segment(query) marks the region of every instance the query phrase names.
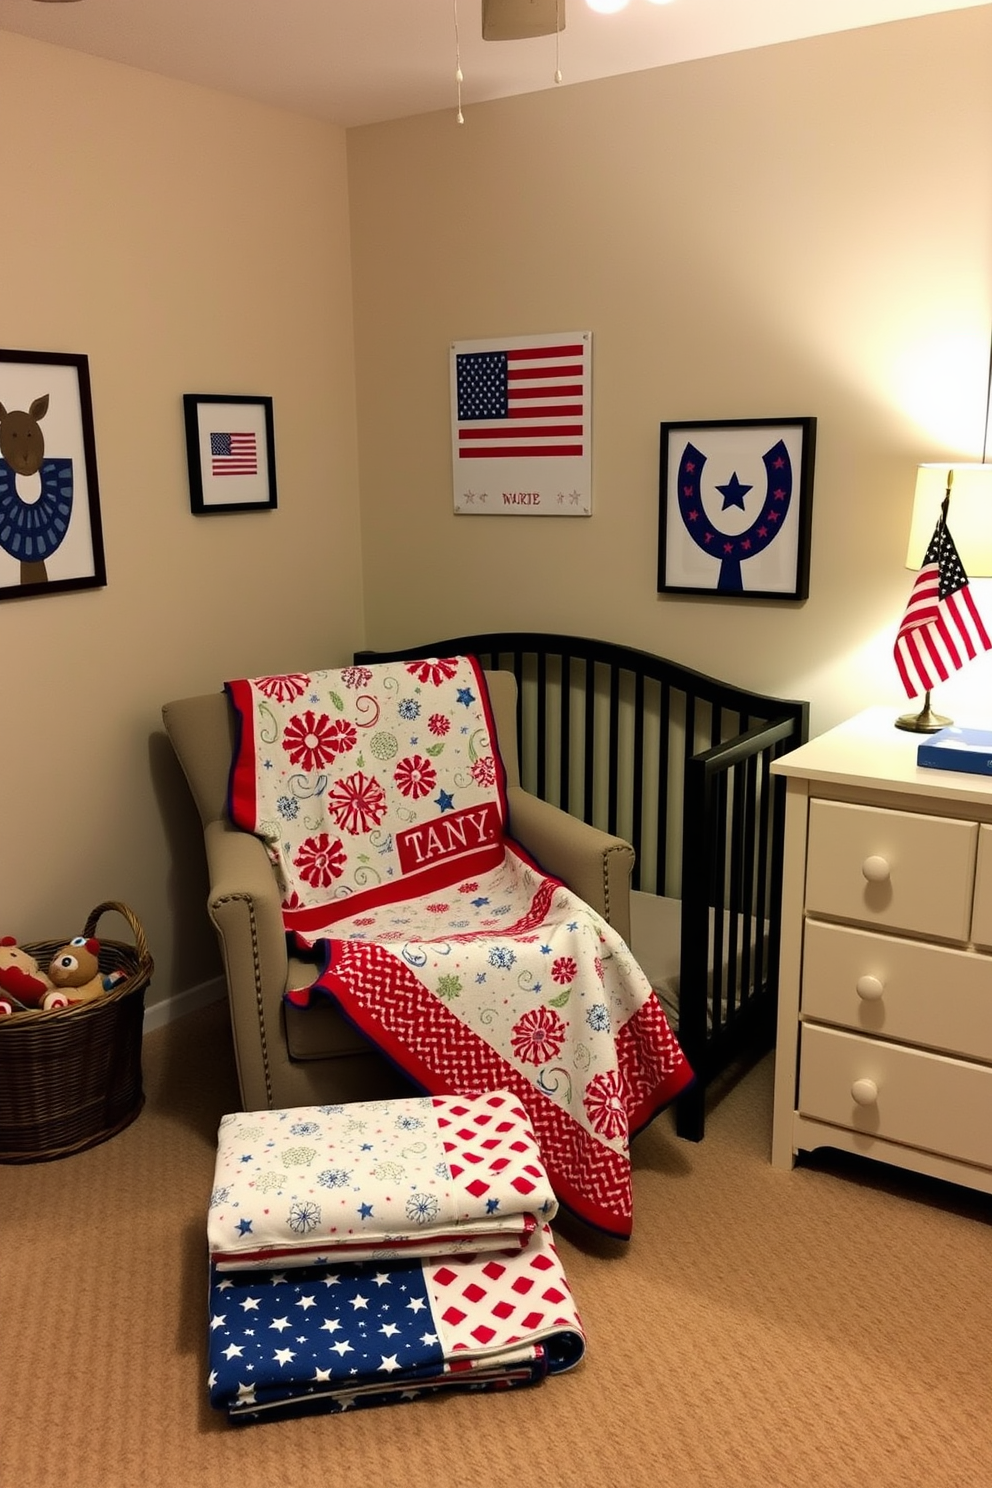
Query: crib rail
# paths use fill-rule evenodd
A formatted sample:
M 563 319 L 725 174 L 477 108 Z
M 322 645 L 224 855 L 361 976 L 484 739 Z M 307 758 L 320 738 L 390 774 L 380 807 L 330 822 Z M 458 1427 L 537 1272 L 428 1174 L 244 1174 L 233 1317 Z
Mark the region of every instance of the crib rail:
M 681 1136 L 702 1137 L 705 1086 L 753 1040 L 772 1035 L 777 987 L 784 800 L 782 781 L 769 773 L 773 760 L 806 740 L 809 705 L 747 691 L 647 652 L 595 639 L 535 632 L 466 635 L 394 652 L 360 652 L 356 662 L 472 653 L 486 668 L 512 670 L 518 685 L 518 743 L 523 787 L 596 826 L 629 840 L 636 852 L 633 888 L 682 901 L 678 1014 L 678 1037 L 698 1077 L 696 1086 L 679 1100 L 676 1123 Z

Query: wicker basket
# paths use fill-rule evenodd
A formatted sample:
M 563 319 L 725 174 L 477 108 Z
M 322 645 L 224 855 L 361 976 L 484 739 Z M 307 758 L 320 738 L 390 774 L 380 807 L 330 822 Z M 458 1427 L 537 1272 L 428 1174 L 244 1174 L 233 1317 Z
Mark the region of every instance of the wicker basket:
M 144 994 L 154 970 L 144 933 L 134 913 L 122 903 L 106 900 L 92 911 L 82 933 L 94 937 L 99 919 L 106 911 L 116 911 L 128 922 L 134 938 L 134 945 L 100 937 L 100 972 L 125 971 L 125 980 L 104 996 L 86 1004 L 50 1012 L 26 1012 L 0 1018 L 0 1163 L 38 1162 L 64 1157 L 98 1144 L 125 1128 L 138 1114 L 144 1102 L 141 1065 Z M 53 954 L 73 936 L 26 945 L 24 949 L 46 968 Z

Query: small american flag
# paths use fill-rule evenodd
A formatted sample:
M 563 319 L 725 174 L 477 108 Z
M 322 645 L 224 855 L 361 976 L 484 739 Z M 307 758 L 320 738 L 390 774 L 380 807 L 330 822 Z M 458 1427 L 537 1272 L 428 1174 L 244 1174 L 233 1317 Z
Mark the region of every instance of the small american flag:
M 583 369 L 584 347 L 581 343 L 462 353 L 456 356 L 457 424 L 458 458 L 516 459 L 540 456 L 581 456 L 583 452 L 585 405 Z
M 901 679 L 909 698 L 928 691 L 992 645 L 974 601 L 967 576 L 943 516 L 939 519 L 914 586 L 895 641 L 894 656 Z
M 210 437 L 212 475 L 216 476 L 231 475 L 253 475 L 257 473 L 257 443 L 255 432 L 211 432 Z

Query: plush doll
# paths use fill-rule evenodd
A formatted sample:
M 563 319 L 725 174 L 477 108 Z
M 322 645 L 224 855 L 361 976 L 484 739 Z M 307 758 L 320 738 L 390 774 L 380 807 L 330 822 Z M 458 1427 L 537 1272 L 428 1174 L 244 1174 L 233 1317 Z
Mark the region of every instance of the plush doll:
M 125 972 L 101 974 L 98 961 L 100 943 L 97 939 L 80 936 L 58 950 L 53 957 L 48 968 L 48 975 L 55 990 L 49 993 L 43 1002 L 46 1009 L 69 1006 L 92 1001 L 102 996 L 125 978 Z
M 18 946 L 14 937 L 6 936 L 0 938 L 0 1016 L 27 1009 L 42 1008 L 45 1004 L 45 998 L 54 993 L 54 983 L 41 969 L 36 959 L 25 949 Z

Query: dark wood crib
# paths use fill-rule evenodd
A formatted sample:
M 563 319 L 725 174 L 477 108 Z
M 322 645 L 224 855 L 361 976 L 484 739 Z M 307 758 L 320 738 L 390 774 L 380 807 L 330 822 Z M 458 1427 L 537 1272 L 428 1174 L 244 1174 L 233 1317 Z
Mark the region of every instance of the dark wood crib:
M 358 652 L 355 662 L 471 654 L 487 668 L 511 670 L 518 682 L 518 737 L 522 785 L 531 792 L 632 844 L 636 852 L 631 910 L 631 949 L 656 989 L 698 1080 L 676 1103 L 677 1134 L 697 1142 L 704 1134 L 706 1090 L 718 1075 L 771 1046 L 774 1034 L 779 956 L 784 782 L 770 773 L 772 761 L 807 740 L 809 703 L 754 694 L 650 653 L 603 641 L 553 634 L 506 632 L 455 637 L 393 651 Z

